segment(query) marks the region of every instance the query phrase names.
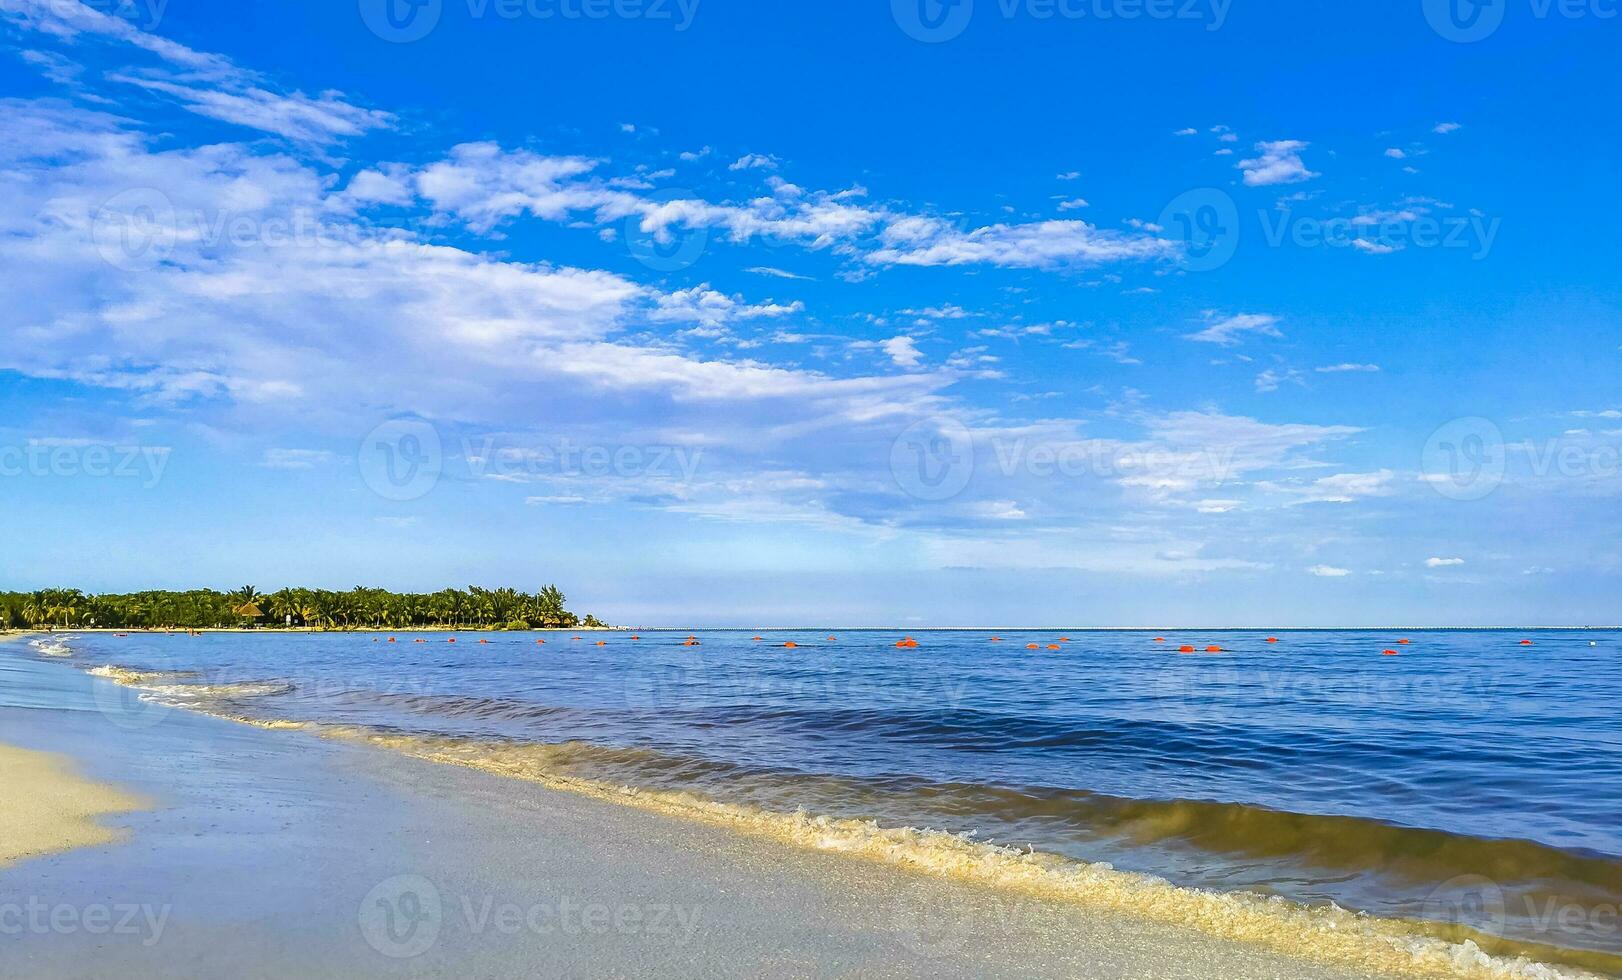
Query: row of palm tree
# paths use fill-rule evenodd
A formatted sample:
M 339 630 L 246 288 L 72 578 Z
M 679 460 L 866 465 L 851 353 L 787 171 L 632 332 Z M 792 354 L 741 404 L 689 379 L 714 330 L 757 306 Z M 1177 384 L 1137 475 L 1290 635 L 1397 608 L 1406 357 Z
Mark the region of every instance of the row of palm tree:
M 327 629 L 393 628 L 488 628 L 511 629 L 592 627 L 604 625 L 589 614 L 583 620 L 566 609 L 564 595 L 550 584 L 533 595 L 510 588 L 447 589 L 431 593 L 396 593 L 377 588 L 359 587 L 345 592 L 288 587 L 266 595 L 251 585 L 225 592 L 206 589 L 91 595 L 76 589 L 47 589 L 29 593 L 0 592 L 0 628 L 86 627 L 131 628 L 202 628 L 250 625 L 270 627 L 313 627 Z

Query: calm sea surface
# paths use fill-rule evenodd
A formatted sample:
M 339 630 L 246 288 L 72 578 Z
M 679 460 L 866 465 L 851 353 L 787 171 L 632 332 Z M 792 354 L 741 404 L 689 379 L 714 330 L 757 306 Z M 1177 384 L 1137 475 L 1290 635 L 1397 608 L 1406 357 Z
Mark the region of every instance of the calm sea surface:
M 80 634 L 34 643 L 29 655 L 54 656 L 80 668 L 119 667 L 150 673 L 120 708 L 133 724 L 160 723 L 165 705 L 258 719 L 356 725 L 387 732 L 551 747 L 545 758 L 562 774 L 659 789 L 683 789 L 729 801 L 956 832 L 1165 877 L 1180 885 L 1269 893 L 1388 916 L 1460 922 L 1527 943 L 1601 956 L 1577 961 L 1608 969 L 1622 939 L 1622 633 L 1593 631 L 1305 632 L 1226 632 L 921 632 L 916 648 L 897 648 L 897 632 L 700 631 L 688 632 L 489 634 L 313 634 Z

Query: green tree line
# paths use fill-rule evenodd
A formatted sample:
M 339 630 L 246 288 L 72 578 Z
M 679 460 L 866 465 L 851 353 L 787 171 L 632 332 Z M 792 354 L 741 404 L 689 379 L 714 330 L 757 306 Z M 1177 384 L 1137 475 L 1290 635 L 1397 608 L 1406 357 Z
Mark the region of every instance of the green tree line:
M 511 629 L 591 627 L 604 625 L 590 615 L 581 618 L 566 609 L 564 594 L 551 584 L 532 595 L 509 588 L 447 589 L 431 593 L 398 593 L 363 586 L 344 592 L 290 587 L 266 594 L 249 585 L 226 593 L 208 589 L 93 595 L 74 589 L 48 589 L 32 592 L 0 592 L 0 627 L 11 628 L 213 628 L 251 625 L 272 628 L 288 626 L 340 629 L 409 627 Z

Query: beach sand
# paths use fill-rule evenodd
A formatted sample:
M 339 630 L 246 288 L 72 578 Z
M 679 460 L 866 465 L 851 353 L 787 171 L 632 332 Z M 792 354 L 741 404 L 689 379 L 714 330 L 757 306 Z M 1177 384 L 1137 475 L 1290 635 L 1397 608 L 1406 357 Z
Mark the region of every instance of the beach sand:
M 0 744 L 0 793 L 6 804 L 0 808 L 0 867 L 25 858 L 114 842 L 124 834 L 99 822 L 97 818 L 139 809 L 143 802 L 108 785 L 84 780 L 73 773 L 67 760 L 47 754 Z
M 66 755 L 86 774 L 151 798 L 153 806 L 118 816 L 129 837 L 114 846 L 40 854 L 0 870 L 0 925 L 22 921 L 24 928 L 0 928 L 0 977 L 272 975 L 276 976 L 961 977 L 1354 978 L 1376 974 L 1309 962 L 1176 926 L 1024 899 L 832 853 L 784 847 L 710 826 L 483 772 L 295 732 L 273 732 L 184 712 L 131 709 L 131 692 L 109 682 L 0 648 L 0 743 Z M 7 811 L 26 794 L 8 782 L 0 791 Z M 111 804 L 94 794 L 80 800 L 86 810 Z

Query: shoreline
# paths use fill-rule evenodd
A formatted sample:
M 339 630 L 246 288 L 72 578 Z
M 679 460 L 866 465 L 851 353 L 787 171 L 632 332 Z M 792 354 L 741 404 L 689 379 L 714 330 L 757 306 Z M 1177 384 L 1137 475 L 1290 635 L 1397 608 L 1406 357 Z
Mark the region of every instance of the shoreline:
M 110 784 L 80 777 L 70 760 L 60 756 L 21 748 L 0 742 L 0 772 L 4 772 L 6 805 L 0 808 L 0 871 L 23 860 L 117 843 L 128 838 L 128 831 L 105 825 L 102 818 L 132 813 L 149 808 L 149 803 Z
M 1576 962 L 1537 954 L 1535 944 L 1513 943 L 1463 930 L 1441 935 L 1419 923 L 1287 903 L 1244 892 L 1213 892 L 1173 885 L 1151 875 L 1135 874 L 1033 852 L 1029 854 L 948 834 L 802 813 L 786 814 L 679 792 L 630 788 L 560 774 L 526 756 L 521 746 L 500 753 L 464 740 L 391 735 L 362 727 L 247 718 L 186 704 L 186 713 L 264 730 L 298 730 L 322 743 L 341 743 L 443 766 L 465 769 L 695 825 L 706 826 L 788 852 L 822 853 L 927 879 L 975 888 L 991 895 L 1171 928 L 1191 928 L 1215 941 L 1232 942 L 1319 965 L 1411 976 L 1514 977 L 1588 976 Z M 95 673 L 105 683 L 119 682 L 115 674 Z M 137 678 L 124 680 L 125 686 L 141 686 Z

